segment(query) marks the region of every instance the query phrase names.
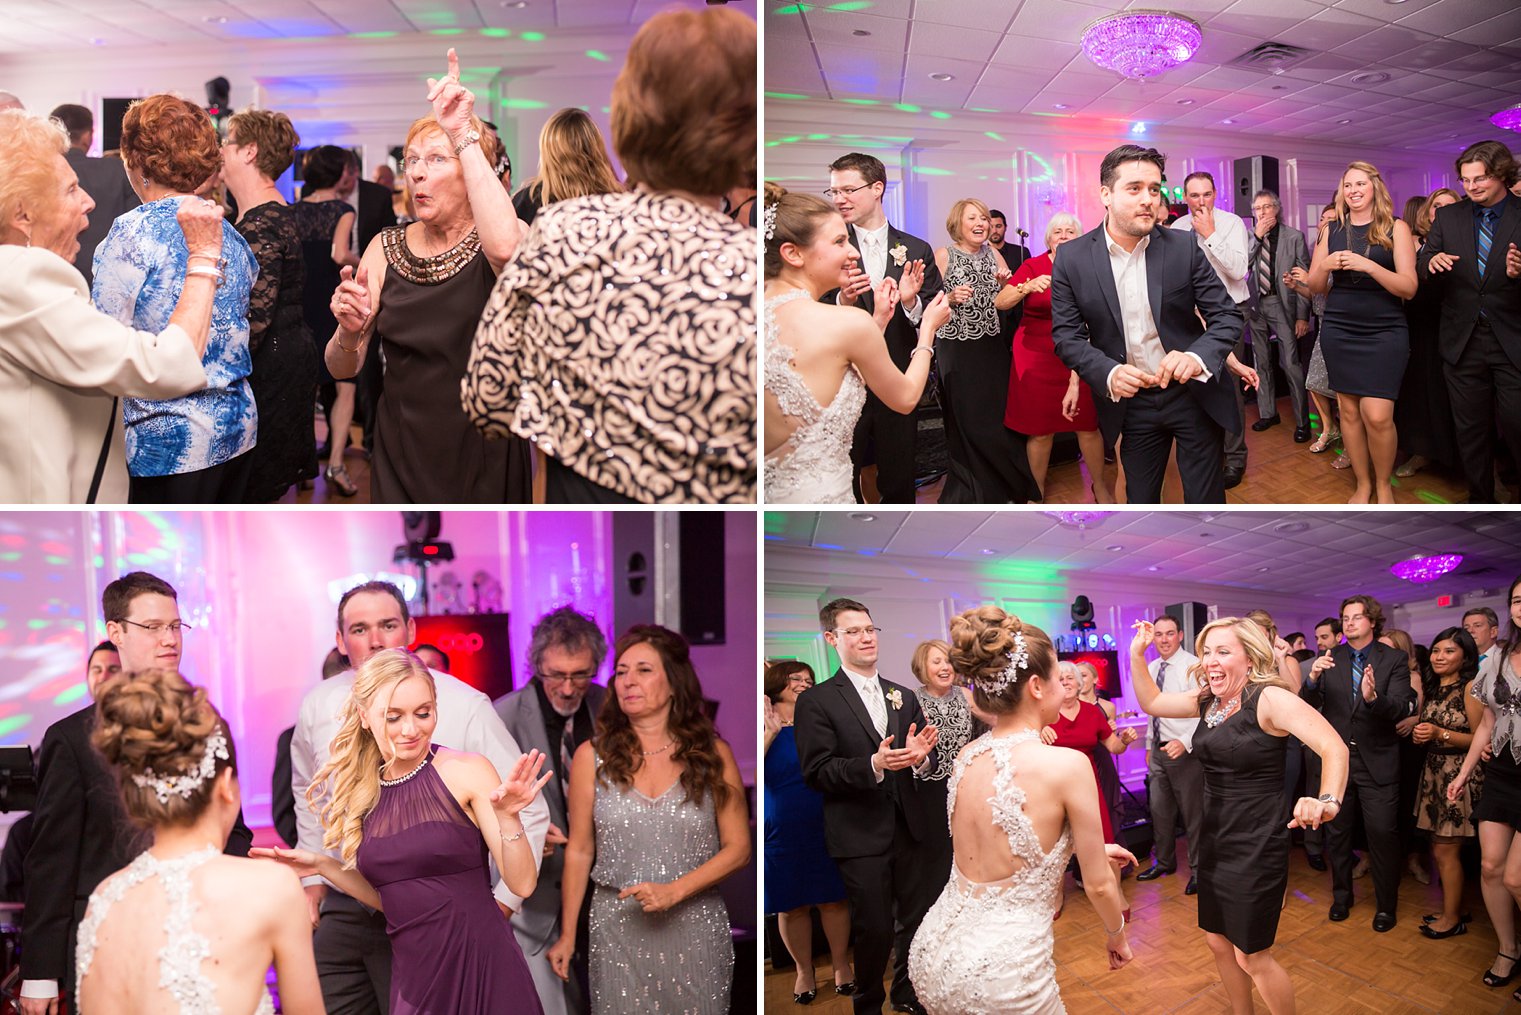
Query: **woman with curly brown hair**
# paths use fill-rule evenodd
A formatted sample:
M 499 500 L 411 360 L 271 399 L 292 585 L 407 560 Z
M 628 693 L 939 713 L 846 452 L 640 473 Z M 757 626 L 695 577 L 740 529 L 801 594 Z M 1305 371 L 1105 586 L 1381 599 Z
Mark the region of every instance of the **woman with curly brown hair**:
M 235 503 L 243 501 L 251 458 L 247 455 L 257 440 L 257 410 L 248 378 L 252 370 L 248 315 L 249 298 L 257 266 L 247 242 L 225 221 L 220 255 L 211 249 L 189 249 L 174 219 L 179 203 L 204 188 L 223 163 L 215 128 L 204 109 L 177 96 L 162 94 L 139 100 L 129 108 L 122 122 L 121 151 L 128 178 L 144 204 L 119 217 L 96 252 L 92 297 L 99 310 L 140 330 L 159 332 L 167 325 L 178 293 L 189 278 L 206 276 L 217 280 L 210 341 L 202 360 L 207 380 L 205 388 L 183 397 L 165 400 L 125 399 L 123 405 L 132 503 Z
M 1085 890 L 1105 930 L 1109 968 L 1118 969 L 1132 959 L 1118 882 L 1109 865 L 1114 861 L 1136 861 L 1125 849 L 1103 843 L 1099 793 L 1088 761 L 1077 753 L 1043 744 L 1040 730 L 1056 720 L 1064 695 L 1057 677 L 1057 656 L 1046 633 L 995 606 L 983 606 L 962 613 L 951 622 L 951 666 L 970 683 L 977 708 L 995 717 L 992 731 L 960 751 L 948 784 L 948 811 L 954 858 L 949 881 L 919 926 L 909 953 L 909 972 L 919 1001 L 928 1012 L 960 1015 L 1063 1012 L 1054 971 L 1052 922 L 1064 870 L 1075 851 L 1085 873 Z
M 265 983 L 268 968 L 275 965 L 283 1011 L 295 1015 L 323 1012 L 303 893 L 295 876 L 275 864 L 222 854 L 241 805 L 236 755 L 230 731 L 203 691 L 172 670 L 150 670 L 111 678 L 99 687 L 93 744 L 119 775 L 122 803 L 133 822 L 150 830 L 153 844 L 130 864 L 97 886 L 78 932 L 78 1010 L 195 1013 L 221 1011 L 274 1015 Z
M 728 1015 L 733 956 L 728 914 L 716 885 L 749 862 L 750 844 L 744 792 L 732 751 L 717 735 L 704 709 L 701 689 L 683 636 L 657 625 L 635 625 L 618 638 L 613 681 L 598 718 L 596 738 L 577 749 L 571 770 L 569 832 L 562 886 L 561 937 L 548 952 L 554 971 L 567 978 L 588 878 L 593 882 L 589 929 L 591 1010 L 596 1015 L 641 1011 L 680 1011 L 705 1015 Z

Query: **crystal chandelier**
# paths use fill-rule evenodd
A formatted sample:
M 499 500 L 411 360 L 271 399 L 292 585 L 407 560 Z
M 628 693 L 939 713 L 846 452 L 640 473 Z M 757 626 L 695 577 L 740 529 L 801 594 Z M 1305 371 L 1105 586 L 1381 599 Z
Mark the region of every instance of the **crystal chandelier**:
M 1152 10 L 1131 10 L 1103 17 L 1089 24 L 1083 33 L 1082 44 L 1085 55 L 1098 66 L 1112 70 L 1128 78 L 1143 80 L 1155 77 L 1193 57 L 1202 41 L 1202 27 L 1192 19 L 1172 12 Z
M 1494 113 L 1490 118 L 1492 123 L 1501 128 L 1517 131 L 1521 131 L 1521 104 L 1517 104 Z
M 1059 521 L 1064 525 L 1077 528 L 1081 530 L 1092 524 L 1099 522 L 1115 512 L 1084 510 L 1070 510 L 1068 511 L 1047 511 L 1042 513 Z
M 1462 562 L 1463 555 L 1451 554 L 1417 555 L 1398 562 L 1391 566 L 1390 570 L 1396 577 L 1415 583 L 1425 583 L 1433 581 L 1453 570 Z

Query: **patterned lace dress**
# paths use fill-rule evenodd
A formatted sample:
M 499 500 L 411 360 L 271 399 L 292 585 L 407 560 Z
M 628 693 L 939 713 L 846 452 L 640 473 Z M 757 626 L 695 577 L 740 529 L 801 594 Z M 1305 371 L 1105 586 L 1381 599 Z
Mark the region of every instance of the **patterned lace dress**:
M 957 761 L 950 779 L 947 816 L 954 816 L 959 783 L 969 766 L 988 754 L 996 767 L 990 804 L 992 820 L 1005 834 L 1018 867 L 1009 877 L 986 883 L 971 882 L 953 865 L 949 882 L 920 925 L 910 950 L 909 971 L 920 1003 L 934 1015 L 1059 1015 L 1064 1012 L 1054 974 L 1052 918 L 1060 880 L 1072 851 L 1071 829 L 1066 826 L 1049 852 L 1043 852 L 1038 837 L 1024 810 L 1025 792 L 1015 783 L 1014 746 L 1038 738 L 1034 732 L 1004 736 L 987 735 L 974 742 Z
M 778 307 L 809 295 L 799 289 L 767 300 L 764 306 L 765 332 L 764 349 L 765 391 L 773 397 L 784 416 L 798 420 L 798 427 L 787 441 L 766 456 L 764 485 L 767 503 L 853 503 L 851 449 L 854 431 L 865 402 L 865 384 L 853 368 L 848 369 L 830 405 L 823 407 L 793 368 L 794 350 L 780 340 L 776 312 Z
M 113 906 L 137 886 L 156 880 L 165 900 L 164 939 L 158 954 L 159 987 L 169 995 L 155 1011 L 170 1015 L 221 1015 L 224 1011 L 217 999 L 216 984 L 201 971 L 204 963 L 209 960 L 216 964 L 207 938 L 196 930 L 197 904 L 193 894 L 193 875 L 198 868 L 222 852 L 216 848 L 209 848 L 163 861 L 146 851 L 120 872 L 104 881 L 91 896 L 85 917 L 79 926 L 76 964 L 81 1012 L 89 1013 L 93 996 L 99 988 L 87 981 L 102 928 Z M 260 987 L 258 1004 L 250 1015 L 276 1015 L 268 990 Z M 131 935 L 131 928 L 117 928 L 117 933 Z

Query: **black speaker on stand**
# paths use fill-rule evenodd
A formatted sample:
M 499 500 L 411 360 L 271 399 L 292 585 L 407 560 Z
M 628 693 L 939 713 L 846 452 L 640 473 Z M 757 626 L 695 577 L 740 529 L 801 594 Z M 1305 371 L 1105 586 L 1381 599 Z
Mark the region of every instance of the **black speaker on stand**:
M 1251 202 L 1256 193 L 1265 189 L 1281 196 L 1279 181 L 1279 160 L 1274 157 L 1260 155 L 1235 159 L 1233 169 L 1233 195 L 1236 214 L 1245 217 L 1250 217 Z

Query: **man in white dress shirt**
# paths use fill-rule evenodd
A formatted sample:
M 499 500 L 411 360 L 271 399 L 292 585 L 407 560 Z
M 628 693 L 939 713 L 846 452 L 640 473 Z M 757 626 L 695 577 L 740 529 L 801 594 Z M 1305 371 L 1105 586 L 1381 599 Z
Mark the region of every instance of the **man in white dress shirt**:
M 1193 233 L 1207 260 L 1244 316 L 1248 309 L 1250 295 L 1246 279 L 1249 266 L 1249 234 L 1242 219 L 1233 213 L 1215 207 L 1216 190 L 1212 175 L 1207 172 L 1195 172 L 1184 179 L 1185 199 L 1191 214 L 1177 218 L 1169 228 Z M 1237 415 L 1242 424 L 1236 432 L 1228 431 L 1225 436 L 1224 485 L 1227 490 L 1239 485 L 1246 469 L 1246 445 L 1244 435 L 1244 401 L 1240 384 L 1233 378 L 1227 378 L 1228 383 L 1234 393 Z M 1244 351 L 1239 336 L 1235 350 L 1239 358 Z
M 1187 851 L 1190 875 L 1184 894 L 1196 894 L 1200 834 L 1203 812 L 1203 766 L 1192 753 L 1192 741 L 1197 719 L 1160 719 L 1153 717 L 1148 725 L 1146 745 L 1148 801 L 1154 837 L 1153 865 L 1136 876 L 1138 881 L 1150 881 L 1176 871 L 1177 821 L 1180 815 L 1187 837 Z M 1153 643 L 1159 654 L 1147 667 L 1162 693 L 1185 692 L 1198 687 L 1190 671 L 1200 660 L 1181 647 L 1183 636 L 1178 619 L 1165 613 L 1153 620 Z
M 388 1014 L 391 953 L 384 915 L 331 888 L 320 876 L 303 879 L 316 928 L 313 943 L 326 1010 L 331 1015 Z M 306 793 L 314 775 L 329 758 L 329 746 L 340 725 L 340 716 L 351 694 L 355 675 L 353 669 L 320 683 L 303 698 L 291 746 L 292 788 L 296 801 L 299 849 L 322 851 L 323 828 L 306 802 Z M 485 755 L 501 775 L 510 772 L 521 753 L 487 696 L 445 673 L 432 672 L 437 692 L 437 724 L 433 739 L 435 744 Z M 347 591 L 339 601 L 337 645 L 356 669 L 381 649 L 408 647 L 416 640 L 416 627 L 399 589 L 387 581 L 370 581 Z M 539 863 L 550 816 L 542 794 L 519 815 L 536 859 Z M 522 899 L 509 891 L 498 876 L 493 891 L 506 919 L 522 905 Z

